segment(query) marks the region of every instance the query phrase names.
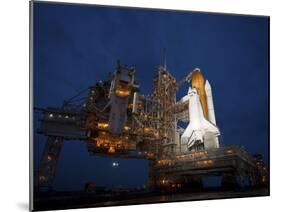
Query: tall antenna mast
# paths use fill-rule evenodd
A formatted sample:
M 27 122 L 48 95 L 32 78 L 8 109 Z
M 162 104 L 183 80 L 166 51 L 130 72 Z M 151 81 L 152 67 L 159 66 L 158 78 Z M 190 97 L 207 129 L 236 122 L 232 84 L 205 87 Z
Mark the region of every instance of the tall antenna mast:
M 163 65 L 165 71 L 166 69 L 166 48 L 164 48 L 163 53 Z

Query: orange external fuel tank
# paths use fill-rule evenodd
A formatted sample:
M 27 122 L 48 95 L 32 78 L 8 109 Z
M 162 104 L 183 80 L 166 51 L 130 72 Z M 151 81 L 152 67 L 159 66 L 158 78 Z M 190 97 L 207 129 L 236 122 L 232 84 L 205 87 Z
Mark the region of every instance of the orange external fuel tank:
M 201 106 L 202 104 L 203 113 L 206 119 L 209 120 L 208 115 L 207 99 L 205 89 L 205 80 L 203 76 L 200 71 L 200 69 L 196 68 L 192 75 L 191 80 L 192 88 L 196 88 L 200 98 Z

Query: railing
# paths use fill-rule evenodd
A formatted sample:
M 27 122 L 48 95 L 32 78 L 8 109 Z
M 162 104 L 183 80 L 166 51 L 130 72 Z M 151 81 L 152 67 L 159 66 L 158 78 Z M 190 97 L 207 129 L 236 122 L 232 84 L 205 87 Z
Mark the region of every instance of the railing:
M 240 158 L 241 159 L 245 162 L 252 166 L 256 165 L 255 164 L 255 159 L 249 155 L 246 151 L 241 148 L 234 146 L 230 146 L 232 147 L 226 147 L 209 150 L 192 151 L 189 153 L 182 154 L 175 156 L 175 157 L 168 160 L 163 160 L 163 159 L 158 161 L 157 166 L 173 166 L 178 163 L 184 163 L 195 162 L 202 165 L 206 164 L 212 165 L 213 161 L 217 161 L 221 159 L 228 158 L 231 156 Z

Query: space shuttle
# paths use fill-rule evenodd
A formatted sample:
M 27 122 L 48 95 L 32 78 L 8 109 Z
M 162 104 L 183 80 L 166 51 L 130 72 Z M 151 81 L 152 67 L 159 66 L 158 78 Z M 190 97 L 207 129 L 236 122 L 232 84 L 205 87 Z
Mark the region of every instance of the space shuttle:
M 181 137 L 181 144 L 186 147 L 186 151 L 198 150 L 207 149 L 219 148 L 219 144 L 218 137 L 221 134 L 216 124 L 215 114 L 213 102 L 212 91 L 210 84 L 207 79 L 206 81 L 198 68 L 193 71 L 191 78 L 191 86 L 188 91 L 187 95 L 182 98 L 181 102 L 188 102 L 189 123 L 187 127 Z

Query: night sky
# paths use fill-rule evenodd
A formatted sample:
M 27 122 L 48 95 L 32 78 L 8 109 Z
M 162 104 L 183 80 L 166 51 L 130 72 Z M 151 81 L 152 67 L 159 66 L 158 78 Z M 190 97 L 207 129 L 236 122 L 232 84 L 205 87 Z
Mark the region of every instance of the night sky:
M 35 3 L 34 8 L 34 106 L 44 108 L 48 106 L 61 106 L 63 101 L 73 96 L 79 91 L 107 78 L 109 71 L 113 72 L 119 58 L 122 64 L 136 65 L 137 71 L 136 77 L 141 82 L 141 93 L 150 94 L 155 67 L 163 63 L 163 49 L 167 48 L 167 69 L 179 80 L 195 68 L 199 67 L 204 76 L 209 80 L 212 87 L 217 123 L 222 135 L 221 140 L 221 145 L 236 145 L 243 146 L 251 153 L 261 153 L 268 163 L 269 124 L 268 107 L 268 68 L 269 64 L 268 49 L 268 34 L 269 20 L 265 17 L 214 14 L 121 8 L 100 7 L 94 6 L 45 3 Z M 85 143 L 77 141 L 65 141 L 61 155 L 57 175 L 54 186 L 58 190 L 78 190 L 83 188 L 86 182 L 93 181 L 102 186 L 119 186 L 140 187 L 144 185 L 147 179 L 147 160 L 125 160 L 92 156 L 88 154 Z M 46 137 L 34 133 L 34 148 L 35 168 L 38 168 Z M 182 86 L 176 97 L 181 98 L 187 91 L 187 86 Z M 39 115 L 36 111 L 34 115 L 35 129 L 38 125 Z M 112 167 L 112 161 L 120 162 L 120 167 Z

